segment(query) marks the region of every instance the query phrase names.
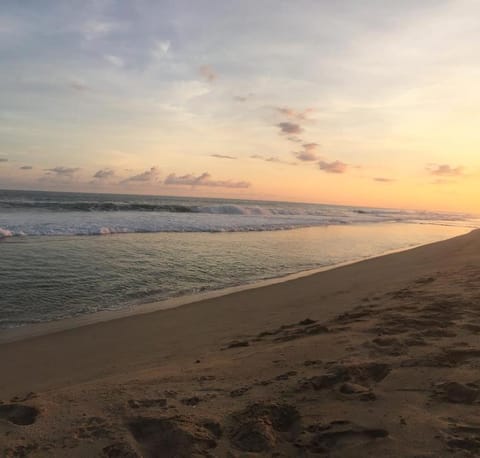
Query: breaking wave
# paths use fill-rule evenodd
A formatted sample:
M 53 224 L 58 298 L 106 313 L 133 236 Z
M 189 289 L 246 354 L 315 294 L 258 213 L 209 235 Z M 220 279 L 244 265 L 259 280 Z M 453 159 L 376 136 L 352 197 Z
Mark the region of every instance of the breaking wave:
M 479 227 L 480 221 L 467 214 L 339 206 L 280 202 L 269 202 L 237 200 L 142 196 L 124 196 L 93 194 L 52 193 L 29 191 L 0 191 L 0 239 L 15 236 L 30 235 L 105 235 L 123 233 L 177 232 L 239 232 L 285 230 L 303 227 L 401 222 L 406 223 L 451 225 L 456 226 Z

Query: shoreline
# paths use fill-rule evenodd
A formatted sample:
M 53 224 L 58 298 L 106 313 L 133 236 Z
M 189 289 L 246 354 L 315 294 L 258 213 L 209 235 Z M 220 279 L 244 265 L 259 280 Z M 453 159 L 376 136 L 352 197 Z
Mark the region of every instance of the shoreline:
M 480 355 L 480 229 L 464 235 L 359 262 L 297 279 L 201 301 L 163 311 L 120 318 L 0 345 L 2 372 L 0 379 L 0 456 L 79 458 L 87 456 L 141 458 L 207 456 L 323 456 L 354 458 L 374 456 L 405 457 L 477 456 L 479 451 Z
M 390 250 L 375 255 L 297 272 L 247 283 L 214 290 L 183 295 L 137 305 L 129 306 L 115 310 L 105 310 L 76 317 L 63 318 L 58 320 L 50 321 L 3 329 L 0 330 L 0 345 L 69 330 L 77 328 L 134 316 L 160 312 L 198 303 L 207 300 L 215 299 L 245 291 L 266 287 L 297 280 L 301 278 L 308 277 L 328 271 L 402 252 L 407 252 L 423 246 L 431 245 L 464 236 L 477 230 L 465 226 L 465 234 L 457 235 L 441 241 L 417 244 L 409 247 Z

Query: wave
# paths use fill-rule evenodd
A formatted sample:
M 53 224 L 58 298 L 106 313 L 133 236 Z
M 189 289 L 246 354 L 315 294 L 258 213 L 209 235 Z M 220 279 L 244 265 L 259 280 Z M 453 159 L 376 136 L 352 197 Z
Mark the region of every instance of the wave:
M 124 234 L 135 233 L 139 234 L 156 233 L 220 233 L 280 231 L 312 227 L 371 224 L 376 224 L 380 221 L 351 221 L 339 219 L 309 220 L 282 219 L 278 220 L 249 220 L 239 221 L 235 219 L 206 221 L 205 219 L 184 221 L 172 220 L 162 222 L 154 221 L 137 221 L 133 220 L 114 223 L 106 221 L 88 221 L 84 223 L 77 221 L 65 221 L 54 224 L 45 222 L 31 223 L 25 221 L 20 224 L 11 225 L 8 229 L 0 226 L 0 239 L 15 238 L 27 236 L 107 236 L 117 234 Z M 419 221 L 404 220 L 399 223 L 408 224 L 427 224 L 439 226 L 447 226 L 471 228 L 479 228 L 479 223 L 460 221 Z
M 466 214 L 340 206 L 279 202 L 168 197 L 60 193 L 0 191 L 0 239 L 25 235 L 31 236 L 68 235 L 104 235 L 124 233 L 179 232 L 239 232 L 285 230 L 303 227 L 384 223 L 405 223 L 453 225 L 471 227 L 480 227 L 480 221 Z
M 311 209 L 307 210 L 297 206 L 240 205 L 238 204 L 216 204 L 210 205 L 186 204 L 176 204 L 152 202 L 77 201 L 22 201 L 0 200 L 0 209 L 13 210 L 46 210 L 54 212 L 139 212 L 196 213 L 203 213 L 221 215 L 261 215 L 265 216 L 276 215 L 323 215 L 326 213 L 325 209 Z
M 310 204 L 277 204 L 271 205 L 264 203 L 260 205 L 236 204 L 220 204 L 202 205 L 186 203 L 145 202 L 137 201 L 131 202 L 109 201 L 48 201 L 0 200 L 0 209 L 13 211 L 44 210 L 63 213 L 70 212 L 87 212 L 92 213 L 96 212 L 109 213 L 123 212 L 168 213 L 201 213 L 217 215 L 272 216 L 310 216 L 331 218 L 336 217 L 344 218 L 348 217 L 371 218 L 383 221 L 403 221 L 407 219 L 452 221 L 467 220 L 472 217 L 466 214 L 386 209 L 371 209 Z
M 184 213 L 193 212 L 195 208 L 183 205 L 175 205 L 148 203 L 110 202 L 72 202 L 26 201 L 0 201 L 0 209 L 22 209 L 24 210 L 35 209 L 66 212 L 72 211 L 83 212 L 104 212 L 127 211 L 165 212 Z

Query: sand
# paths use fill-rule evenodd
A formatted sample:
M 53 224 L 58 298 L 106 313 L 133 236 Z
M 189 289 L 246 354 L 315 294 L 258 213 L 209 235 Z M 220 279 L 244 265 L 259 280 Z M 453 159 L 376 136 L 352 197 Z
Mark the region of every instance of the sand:
M 299 279 L 198 302 L 175 309 L 117 319 L 0 345 L 0 457 L 192 457 L 196 456 L 241 457 L 255 456 L 406 457 L 480 456 L 480 230 L 466 235 L 403 252 L 364 261 Z

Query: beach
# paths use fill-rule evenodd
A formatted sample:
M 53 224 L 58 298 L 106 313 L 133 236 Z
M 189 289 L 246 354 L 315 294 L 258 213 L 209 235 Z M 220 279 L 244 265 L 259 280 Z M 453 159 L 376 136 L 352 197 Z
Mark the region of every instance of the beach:
M 3 456 L 138 457 L 239 456 L 377 456 L 406 457 L 476 456 L 480 450 L 480 422 L 478 417 L 480 348 L 479 338 L 480 231 L 474 231 L 466 235 L 280 283 L 204 300 L 172 309 L 110 320 L 0 345 L 2 372 L 0 379 L 0 446 Z
M 480 458 L 480 270 L 479 137 L 476 113 L 480 106 L 477 72 L 480 1 L 371 1 L 229 2 L 88 0 L 75 9 L 76 2 L 1 1 L 0 40 L 2 102 L 0 117 L 0 458 L 451 458 Z

